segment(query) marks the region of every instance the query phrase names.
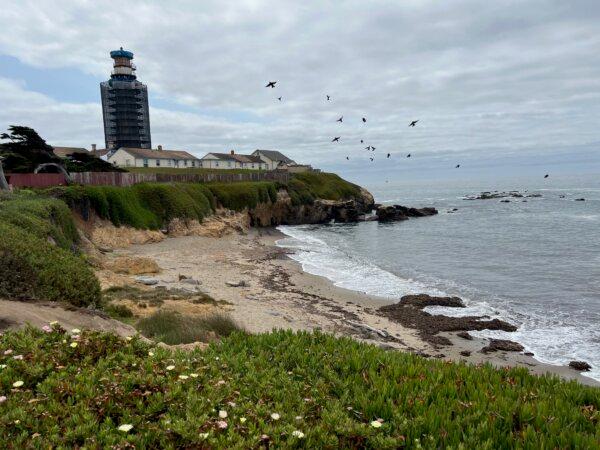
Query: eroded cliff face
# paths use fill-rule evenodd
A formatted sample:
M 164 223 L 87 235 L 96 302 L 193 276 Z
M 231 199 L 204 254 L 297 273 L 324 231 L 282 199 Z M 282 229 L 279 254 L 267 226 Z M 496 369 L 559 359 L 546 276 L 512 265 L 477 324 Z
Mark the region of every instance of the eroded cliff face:
M 373 196 L 367 191 L 362 188 L 360 197 L 354 200 L 340 201 L 324 200 L 318 199 L 311 205 L 293 205 L 288 192 L 284 190 L 279 190 L 276 203 L 260 204 L 256 207 L 248 211 L 251 226 L 265 227 L 270 226 L 326 223 L 333 220 L 337 222 L 357 222 L 366 214 L 370 213 L 373 208 L 374 202 Z

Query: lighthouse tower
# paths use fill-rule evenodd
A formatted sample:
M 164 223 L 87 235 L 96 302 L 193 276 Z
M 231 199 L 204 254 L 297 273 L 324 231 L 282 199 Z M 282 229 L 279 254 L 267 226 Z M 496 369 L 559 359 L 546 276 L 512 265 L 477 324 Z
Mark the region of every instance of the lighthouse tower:
M 110 80 L 100 83 L 106 148 L 113 151 L 122 147 L 151 149 L 150 125 L 147 86 L 138 81 L 135 73 L 136 67 L 132 62 L 134 53 L 124 50 L 121 46 L 119 50 L 111 51 L 110 55 L 114 62 Z

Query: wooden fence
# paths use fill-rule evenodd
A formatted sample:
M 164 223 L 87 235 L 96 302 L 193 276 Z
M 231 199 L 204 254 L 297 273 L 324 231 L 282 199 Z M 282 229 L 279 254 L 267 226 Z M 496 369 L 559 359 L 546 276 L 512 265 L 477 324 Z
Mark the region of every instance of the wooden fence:
M 8 184 L 15 187 L 39 187 L 39 188 L 55 186 L 66 185 L 67 183 L 64 175 L 56 173 L 40 173 L 36 174 L 30 173 L 17 173 L 13 174 L 5 174 Z
M 290 180 L 290 173 L 284 172 L 266 171 L 268 172 L 226 173 L 212 172 L 193 174 L 140 173 L 120 172 L 87 172 L 71 173 L 72 182 L 76 184 L 89 185 L 129 186 L 140 183 L 167 183 L 172 182 L 195 183 L 208 183 L 212 182 L 227 183 L 255 181 L 275 181 L 286 183 Z M 7 174 L 6 177 L 9 184 L 15 187 L 45 187 L 63 185 L 67 184 L 64 175 L 43 173 L 39 174 Z

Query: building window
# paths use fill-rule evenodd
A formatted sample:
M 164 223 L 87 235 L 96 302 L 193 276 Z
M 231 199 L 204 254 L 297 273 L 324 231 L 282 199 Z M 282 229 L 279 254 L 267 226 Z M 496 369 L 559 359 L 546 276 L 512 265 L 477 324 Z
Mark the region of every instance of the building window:
M 193 159 L 191 162 L 192 167 L 195 167 L 195 162 Z
M 228 167 L 231 167 L 231 162 L 226 163 L 228 164 Z
M 131 161 L 130 159 L 126 159 L 126 166 L 129 167 L 131 166 Z
M 255 166 L 252 162 L 251 168 L 254 169 L 255 167 Z
M 160 167 L 160 159 L 157 159 L 156 162 L 156 167 Z
M 168 165 L 170 168 L 172 164 L 172 160 L 168 160 Z
M 146 169 L 148 166 L 148 159 L 144 159 L 143 161 L 143 165 Z
M 219 167 L 219 163 L 217 161 L 215 164 L 215 167 Z
M 184 166 L 187 167 L 188 163 L 188 161 L 186 160 L 184 160 Z

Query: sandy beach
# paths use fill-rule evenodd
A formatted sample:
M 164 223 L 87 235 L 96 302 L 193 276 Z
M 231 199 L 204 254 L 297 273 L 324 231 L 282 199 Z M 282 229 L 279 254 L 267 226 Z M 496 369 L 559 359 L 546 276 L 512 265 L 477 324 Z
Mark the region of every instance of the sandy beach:
M 273 329 L 316 330 L 348 336 L 386 348 L 414 352 L 427 357 L 477 364 L 488 362 L 496 366 L 521 366 L 536 374 L 552 373 L 567 379 L 574 379 L 584 384 L 599 386 L 598 382 L 568 367 L 548 365 L 520 352 L 498 351 L 484 354 L 480 350 L 488 344 L 488 340 L 475 338 L 468 340 L 460 337 L 454 332 L 439 333 L 453 344 L 444 346 L 434 345 L 421 338 L 418 330 L 405 327 L 381 315 L 377 308 L 394 303 L 387 299 L 375 297 L 337 287 L 326 278 L 305 273 L 300 265 L 286 255 L 287 251 L 274 245 L 284 235 L 274 229 L 254 229 L 242 234 L 228 234 L 219 238 L 200 236 L 173 237 L 157 242 L 131 246 L 125 249 L 115 251 L 114 257 L 122 256 L 143 257 L 154 259 L 162 271 L 156 275 L 161 287 L 190 289 L 190 285 L 180 281 L 180 275 L 198 280 L 201 284 L 196 288 L 208 294 L 218 301 L 222 301 L 233 318 L 250 333 L 268 332 Z M 127 277 L 122 277 L 120 282 L 127 282 Z M 244 286 L 230 286 L 242 282 Z

